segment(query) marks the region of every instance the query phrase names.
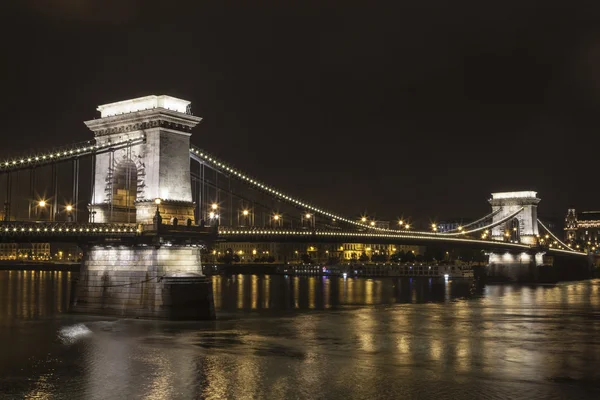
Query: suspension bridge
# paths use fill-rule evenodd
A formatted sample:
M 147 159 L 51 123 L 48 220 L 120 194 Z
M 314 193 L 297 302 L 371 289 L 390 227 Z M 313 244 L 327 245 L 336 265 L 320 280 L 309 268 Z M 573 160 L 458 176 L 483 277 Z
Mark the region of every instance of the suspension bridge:
M 367 218 L 355 218 L 320 207 L 261 180 L 200 148 L 191 145 L 192 131 L 202 119 L 191 113 L 190 102 L 165 95 L 138 98 L 99 106 L 100 117 L 84 122 L 94 135 L 90 140 L 45 151 L 30 152 L 0 161 L 4 206 L 0 230 L 0 242 L 74 242 L 85 248 L 79 308 L 95 311 L 113 309 L 118 305 L 141 315 L 157 316 L 171 303 L 170 310 L 182 308 L 173 304 L 184 300 L 158 294 L 166 278 L 184 292 L 185 282 L 203 285 L 199 268 L 202 248 L 216 241 L 241 242 L 347 243 L 359 242 L 432 245 L 467 246 L 489 252 L 491 264 L 521 265 L 525 256 L 528 263 L 543 264 L 543 255 L 558 255 L 576 258 L 586 257 L 585 253 L 569 247 L 537 218 L 538 196 L 532 191 L 493 193 L 490 200 L 490 213 L 454 231 L 442 232 L 410 229 L 406 224 L 394 229 Z M 135 280 L 147 282 L 149 274 L 154 277 L 152 303 L 125 307 L 129 297 L 137 301 L 142 294 Z M 110 301 L 102 296 L 110 292 Z

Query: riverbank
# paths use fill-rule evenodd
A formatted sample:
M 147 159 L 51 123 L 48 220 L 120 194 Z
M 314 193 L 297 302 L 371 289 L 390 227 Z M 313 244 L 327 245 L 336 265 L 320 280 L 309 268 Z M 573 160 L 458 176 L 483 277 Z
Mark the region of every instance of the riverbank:
M 79 272 L 80 270 L 81 263 L 77 262 L 64 262 L 60 263 L 46 262 L 26 262 L 4 261 L 0 261 L 0 270 L 27 271 L 56 271 L 75 272 Z

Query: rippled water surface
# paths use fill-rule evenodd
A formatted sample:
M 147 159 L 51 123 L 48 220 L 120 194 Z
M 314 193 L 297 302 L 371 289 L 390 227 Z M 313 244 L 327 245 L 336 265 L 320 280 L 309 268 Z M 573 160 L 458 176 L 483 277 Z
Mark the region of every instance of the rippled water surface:
M 490 286 L 478 289 L 465 284 L 431 282 L 427 280 L 299 278 L 276 276 L 249 276 L 213 277 L 218 322 L 181 323 L 78 316 L 66 314 L 72 273 L 0 271 L 0 398 L 79 399 L 247 399 L 509 399 L 600 398 L 600 280 L 576 282 L 547 286 Z

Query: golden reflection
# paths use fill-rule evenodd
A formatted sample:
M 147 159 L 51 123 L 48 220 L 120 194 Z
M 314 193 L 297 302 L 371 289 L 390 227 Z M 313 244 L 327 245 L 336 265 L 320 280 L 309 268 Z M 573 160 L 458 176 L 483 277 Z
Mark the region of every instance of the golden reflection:
M 371 309 L 367 309 L 367 311 L 360 314 L 360 317 L 356 321 L 356 328 L 358 339 L 359 344 L 359 348 L 365 351 L 370 352 L 374 352 L 376 349 L 375 335 L 376 329 L 375 325 L 374 314 L 375 310 Z
M 222 289 L 221 289 L 224 282 L 221 275 L 213 275 L 212 278 L 213 295 L 214 301 L 214 305 L 216 309 L 220 309 L 222 305 Z
M 374 284 L 372 279 L 368 279 L 365 283 L 365 304 L 369 304 L 369 305 L 373 304 L 373 286 Z
M 348 279 L 344 278 L 345 279 L 339 279 L 338 282 L 338 303 L 340 304 L 344 304 L 344 300 L 346 295 L 347 289 L 347 285 Z
M 294 306 L 295 308 L 299 308 L 299 299 L 300 293 L 299 288 L 300 278 L 296 276 L 296 277 L 293 278 L 293 286 Z
M 57 301 L 56 305 L 56 309 L 60 312 L 62 312 L 62 294 L 63 296 L 62 289 L 62 285 L 63 275 L 62 271 L 57 272 L 56 287 L 56 294 L 55 296 Z
M 31 306 L 31 303 L 28 303 L 27 300 L 29 297 L 29 275 L 28 271 L 21 271 L 23 282 L 22 296 L 23 297 L 19 296 L 22 301 L 19 308 L 20 310 L 18 316 L 24 318 L 28 318 L 28 306 Z
M 238 274 L 235 278 L 237 282 L 237 308 L 239 309 L 243 309 L 244 299 L 243 295 L 244 293 L 243 287 L 244 281 L 244 275 L 240 274 Z
M 205 360 L 206 365 L 203 369 L 206 378 L 204 381 L 206 386 L 203 390 L 201 398 L 212 399 L 224 399 L 232 397 L 229 391 L 231 387 L 229 377 L 225 375 L 229 368 L 226 362 L 227 358 L 211 357 Z
M 357 280 L 355 279 L 348 279 L 347 282 L 347 290 L 345 294 L 345 303 L 349 303 L 352 304 L 353 298 L 354 300 L 355 290 L 355 285 Z
M 326 309 L 331 307 L 330 300 L 331 280 L 327 278 L 323 278 L 323 298 L 324 308 L 327 308 Z
M 466 337 L 461 337 L 456 345 L 456 367 L 457 371 L 461 372 L 465 372 L 469 369 L 470 361 L 470 356 L 469 339 L 465 338 Z
M 312 276 L 308 278 L 308 305 L 310 309 L 314 309 L 315 307 L 315 301 L 316 281 L 317 283 L 316 278 Z
M 239 399 L 243 398 L 254 399 L 259 398 L 258 392 L 259 386 L 261 369 L 260 358 L 255 357 L 252 353 L 245 352 L 236 355 L 236 363 L 234 367 L 233 375 L 232 379 L 235 384 L 231 389 L 233 392 L 230 398 Z
M 440 339 L 436 338 L 432 338 L 430 344 L 430 356 L 432 360 L 439 361 L 441 360 L 442 350 L 442 344 Z
M 270 285 L 271 277 L 267 275 L 263 277 L 262 285 L 263 297 L 263 303 L 262 308 L 266 309 L 270 308 Z
M 252 275 L 251 286 L 251 309 L 254 309 L 253 310 L 257 308 L 258 298 L 258 276 L 256 275 Z

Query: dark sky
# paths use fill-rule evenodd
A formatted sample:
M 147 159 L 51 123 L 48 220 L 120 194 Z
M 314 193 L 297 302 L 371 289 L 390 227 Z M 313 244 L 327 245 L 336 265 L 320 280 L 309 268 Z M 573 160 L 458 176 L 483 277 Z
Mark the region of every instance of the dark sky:
M 2 143 L 0 157 L 29 148 L 43 148 L 92 138 L 82 121 L 96 117 L 96 105 L 151 94 L 166 94 L 191 100 L 194 113 L 205 118 L 192 137 L 192 142 L 275 186 L 327 208 L 350 216 L 364 211 L 383 219 L 403 215 L 421 219 L 477 216 L 488 212 L 489 192 L 508 190 L 537 190 L 542 200 L 539 213 L 562 216 L 571 203 L 579 209 L 600 209 L 599 165 L 600 67 L 600 1 L 396 1 L 393 7 L 370 1 L 227 1 L 19 0 L 0 4 L 1 94 Z

